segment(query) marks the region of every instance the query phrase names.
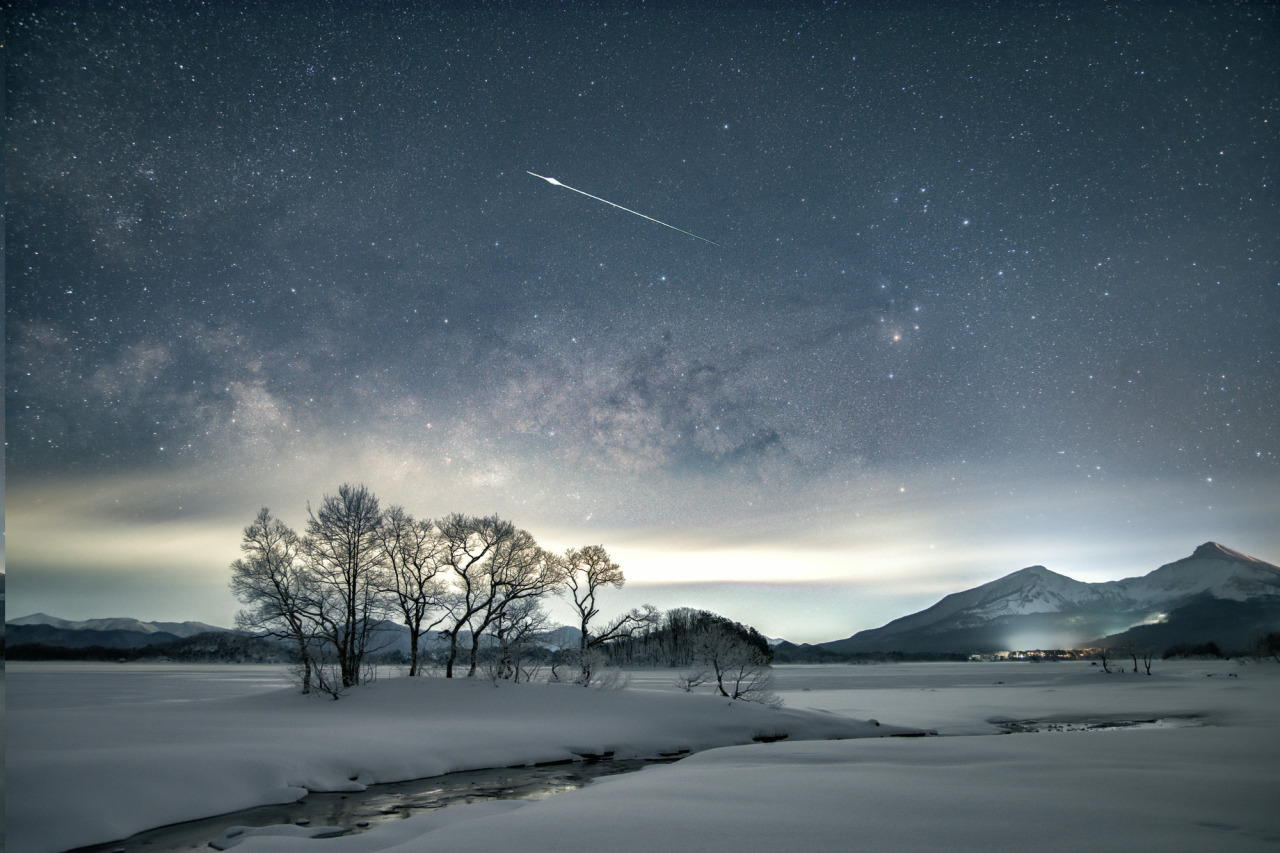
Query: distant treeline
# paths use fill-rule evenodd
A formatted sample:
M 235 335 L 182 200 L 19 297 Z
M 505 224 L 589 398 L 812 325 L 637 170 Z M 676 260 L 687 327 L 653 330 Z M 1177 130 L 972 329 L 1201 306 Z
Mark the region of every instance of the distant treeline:
M 967 661 L 969 657 L 968 653 L 954 652 L 902 652 L 898 651 L 843 653 L 836 653 L 818 646 L 793 644 L 788 642 L 781 642 L 773 648 L 773 663 L 813 664 L 818 663 L 847 663 L 852 664 L 918 662 L 940 662 Z
M 1166 649 L 1162 655 L 1162 659 L 1181 658 L 1225 658 L 1252 657 L 1256 659 L 1273 658 L 1280 662 L 1280 632 L 1259 632 L 1250 643 L 1248 649 L 1224 652 L 1216 642 L 1197 643 L 1180 643 Z
M 1210 641 L 1202 644 L 1180 643 L 1165 650 L 1162 655 L 1162 659 L 1185 658 L 1204 658 L 1208 657 L 1223 658 L 1227 657 L 1215 642 Z
M 76 648 L 35 643 L 27 643 L 6 647 L 5 655 L 6 660 L 43 661 L 60 661 L 64 660 L 122 662 L 164 660 L 179 662 L 264 663 L 292 663 L 289 649 L 277 641 L 236 632 L 208 632 L 181 639 L 134 648 L 113 648 L 96 645 Z

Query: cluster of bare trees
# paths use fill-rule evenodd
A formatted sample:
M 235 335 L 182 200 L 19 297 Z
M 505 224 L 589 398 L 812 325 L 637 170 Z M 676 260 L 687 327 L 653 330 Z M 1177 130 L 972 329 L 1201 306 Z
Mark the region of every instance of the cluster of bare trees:
M 421 674 L 421 639 L 433 631 L 448 644 L 444 675 L 452 678 L 464 661 L 467 676 L 475 676 L 484 637 L 496 650 L 495 671 L 500 678 L 515 674 L 514 651 L 545 629 L 548 620 L 539 600 L 549 594 L 562 594 L 574 605 L 583 637 L 576 662 L 581 677 L 590 680 L 592 652 L 602 643 L 627 636 L 652 621 L 652 608 L 627 613 L 593 633 L 598 591 L 623 585 L 624 575 L 600 545 L 554 554 L 540 547 L 529 533 L 496 516 L 478 517 L 454 514 L 438 520 L 416 519 L 397 505 L 384 510 L 367 487 L 345 484 L 309 513 L 305 533 L 301 537 L 264 507 L 244 531 L 241 557 L 232 564 L 231 590 L 245 607 L 236 617 L 239 628 L 287 640 L 296 651 L 303 693 L 315 687 L 333 696 L 370 678 L 369 658 L 387 642 L 386 625 L 391 619 L 407 627 L 410 645 L 409 675 Z
M 1280 662 L 1280 632 L 1260 632 L 1255 636 L 1250 644 L 1249 652 L 1255 659 L 1260 660 L 1270 657 L 1277 662 Z
M 1110 674 L 1112 671 L 1111 666 L 1117 657 L 1129 657 L 1132 661 L 1132 673 L 1139 673 L 1139 657 L 1146 673 L 1150 677 L 1152 664 L 1155 659 L 1155 653 L 1153 647 L 1130 644 L 1113 648 L 1104 648 L 1097 650 L 1096 655 L 1101 663 L 1104 672 Z M 1122 664 L 1116 671 L 1124 672 Z

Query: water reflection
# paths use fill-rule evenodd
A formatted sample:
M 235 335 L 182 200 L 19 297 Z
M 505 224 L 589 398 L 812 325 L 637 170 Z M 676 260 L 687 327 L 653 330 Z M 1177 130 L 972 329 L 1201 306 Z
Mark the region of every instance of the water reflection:
M 362 793 L 312 793 L 300 802 L 283 805 L 257 807 L 216 817 L 149 830 L 122 841 L 82 848 L 76 853 L 110 853 L 114 851 L 158 853 L 209 849 L 208 844 L 231 826 L 263 826 L 304 822 L 312 826 L 344 826 L 353 834 L 375 826 L 446 806 L 494 800 L 541 799 L 581 787 L 599 777 L 636 771 L 654 763 L 669 763 L 673 758 L 658 761 L 638 760 L 599 761 L 461 772 L 411 781 L 372 786 Z

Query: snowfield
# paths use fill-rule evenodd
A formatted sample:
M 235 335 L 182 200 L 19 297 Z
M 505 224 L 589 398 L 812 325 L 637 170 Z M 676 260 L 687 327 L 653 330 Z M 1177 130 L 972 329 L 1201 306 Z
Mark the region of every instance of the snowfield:
M 392 678 L 352 691 L 339 701 L 282 688 L 223 698 L 193 699 L 189 679 L 175 702 L 161 692 L 166 682 L 137 665 L 112 672 L 111 667 L 11 665 L 6 727 L 7 841 L 14 851 L 45 853 L 123 838 L 148 828 L 266 804 L 291 802 L 311 791 L 362 790 L 366 785 L 439 775 L 456 771 L 578 759 L 610 753 L 617 758 L 643 758 L 783 736 L 793 739 L 879 737 L 901 730 L 822 711 L 783 709 L 677 692 L 585 689 L 569 685 L 491 683 L 482 679 Z M 112 675 L 125 682 L 123 701 L 94 701 L 95 694 L 113 694 Z
M 780 711 L 675 692 L 668 672 L 638 672 L 627 690 L 601 691 L 550 685 L 507 685 L 435 679 L 386 680 L 334 703 L 252 683 L 208 682 L 242 695 L 202 699 L 191 685 L 176 703 L 145 695 L 136 680 L 115 694 L 109 684 L 136 675 L 149 685 L 147 668 L 9 666 L 7 733 L 8 838 L 13 850 L 39 853 L 128 836 L 145 827 L 300 794 L 470 768 L 528 763 L 612 750 L 619 756 L 708 749 L 682 761 L 608 779 L 544 800 L 454 806 L 336 839 L 241 835 L 236 853 L 350 853 L 454 849 L 551 851 L 644 850 L 1100 851 L 1276 850 L 1280 843 L 1280 814 L 1274 796 L 1280 754 L 1280 665 L 1215 662 L 1157 662 L 1153 676 L 1103 673 L 1086 663 L 994 663 L 777 667 L 778 687 L 789 707 Z M 998 735 L 997 720 L 1051 724 L 1166 718 L 1184 727 Z M 937 729 L 939 738 L 881 738 L 891 723 Z M 778 743 L 749 743 L 754 736 L 790 734 Z

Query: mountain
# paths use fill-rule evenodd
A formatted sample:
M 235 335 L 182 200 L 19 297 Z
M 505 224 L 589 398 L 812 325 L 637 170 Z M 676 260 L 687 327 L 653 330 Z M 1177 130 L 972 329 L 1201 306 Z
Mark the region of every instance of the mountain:
M 197 622 L 145 622 L 130 618 L 107 618 L 73 621 L 38 613 L 8 621 L 5 626 L 7 646 L 34 644 L 70 648 L 86 648 L 94 646 L 116 649 L 133 649 L 195 636 L 199 634 L 225 632 L 230 630 Z
M 258 639 L 242 632 L 195 622 L 148 622 L 126 617 L 107 618 L 73 621 L 41 613 L 12 619 L 5 624 L 8 648 L 39 646 L 46 648 L 39 654 L 46 656 L 54 655 L 53 649 L 74 650 L 147 650 L 146 654 L 161 654 L 176 660 L 194 659 L 202 654 L 216 660 L 265 660 L 281 654 L 278 650 L 256 644 Z M 381 623 L 372 645 L 378 653 L 398 653 L 407 657 L 410 651 L 409 630 L 403 625 L 387 621 Z M 580 631 L 572 627 L 558 627 L 534 643 L 546 649 L 577 648 Z M 420 638 L 420 653 L 439 654 L 448 650 L 448 642 L 435 631 L 429 631 Z M 460 654 L 469 654 L 471 633 L 463 630 L 459 636 Z M 487 647 L 494 641 L 485 634 L 480 642 Z M 32 654 L 29 648 L 20 654 Z
M 1093 647 L 1151 649 L 1161 652 L 1174 646 L 1198 647 L 1212 643 L 1231 654 L 1250 650 L 1254 642 L 1263 635 L 1280 630 L 1280 596 L 1268 595 L 1247 599 L 1242 601 L 1199 595 L 1172 609 L 1159 621 L 1134 626 L 1124 631 L 1094 640 L 1089 645 Z
M 1240 601 L 1259 596 L 1280 594 L 1280 567 L 1235 551 L 1210 541 L 1197 548 L 1191 556 L 1163 566 L 1144 576 L 1102 584 L 1121 587 L 1136 600 L 1156 606 L 1162 606 L 1202 593 L 1221 599 Z
M 579 648 L 582 631 L 574 626 L 561 626 L 546 632 L 537 644 L 550 650 L 569 649 L 575 649 Z
M 16 624 L 11 622 L 6 625 L 6 639 L 8 648 L 35 644 L 54 647 L 77 648 L 101 647 L 111 649 L 134 649 L 180 639 L 177 635 L 162 631 L 146 632 L 126 630 L 84 630 L 64 629 L 45 624 Z
M 1226 648 L 1242 648 L 1255 631 L 1280 626 L 1280 567 L 1211 542 L 1201 545 L 1188 557 L 1160 567 L 1144 576 L 1099 583 L 1082 583 L 1040 566 L 1029 567 L 980 586 L 947 596 L 932 607 L 842 640 L 821 644 L 816 648 L 841 655 L 876 652 L 929 653 L 965 652 L 976 653 L 1015 649 L 1045 649 L 1121 645 L 1139 638 L 1167 647 L 1181 642 L 1206 642 L 1211 639 Z
M 187 637 L 202 633 L 224 631 L 230 630 L 195 621 L 177 622 L 145 622 L 128 617 L 102 618 L 79 621 L 67 620 L 40 613 L 7 621 L 8 626 L 21 626 L 42 625 L 64 630 L 93 631 L 128 631 L 146 634 L 162 632 L 179 637 Z
M 372 644 L 380 651 L 397 652 L 407 656 L 410 652 L 410 631 L 405 625 L 385 620 L 379 626 L 379 633 Z M 533 645 L 549 650 L 577 648 L 581 631 L 571 626 L 562 626 L 551 630 L 532 641 Z M 419 642 L 420 653 L 442 653 L 447 651 L 449 643 L 435 629 L 421 635 Z M 469 655 L 471 640 L 471 631 L 460 631 L 458 642 L 460 654 Z M 488 634 L 481 636 L 481 647 L 489 647 L 495 642 Z

